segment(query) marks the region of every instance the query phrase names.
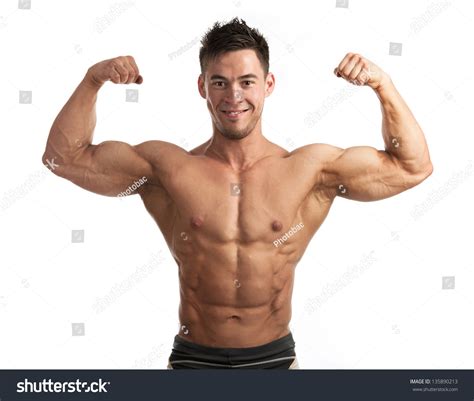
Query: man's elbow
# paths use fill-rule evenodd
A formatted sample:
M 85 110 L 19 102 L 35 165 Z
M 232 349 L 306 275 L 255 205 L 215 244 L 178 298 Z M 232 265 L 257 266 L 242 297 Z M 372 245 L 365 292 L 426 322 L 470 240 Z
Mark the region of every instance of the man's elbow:
M 52 172 L 57 175 L 59 172 L 60 163 L 57 156 L 52 156 L 46 152 L 45 152 L 42 157 L 42 164 Z
M 426 178 L 432 174 L 433 170 L 433 165 L 430 161 L 426 169 L 425 175 L 426 174 L 425 178 Z
M 418 185 L 419 184 L 429 177 L 433 172 L 433 166 L 430 160 L 429 162 L 424 165 L 422 169 L 421 167 L 417 172 L 411 174 L 414 185 Z
M 424 165 L 420 172 L 420 176 L 422 177 L 422 181 L 429 177 L 432 174 L 433 170 L 433 165 L 430 159 Z

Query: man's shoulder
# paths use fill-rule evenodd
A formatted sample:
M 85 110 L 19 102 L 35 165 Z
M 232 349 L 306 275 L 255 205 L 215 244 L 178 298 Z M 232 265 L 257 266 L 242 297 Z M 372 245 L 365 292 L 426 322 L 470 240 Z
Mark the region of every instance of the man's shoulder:
M 172 158 L 176 158 L 183 157 L 190 154 L 189 152 L 177 145 L 170 142 L 159 140 L 149 140 L 134 146 L 135 150 L 143 157 L 150 161 L 154 161 Z
M 308 162 L 317 163 L 325 163 L 333 158 L 342 149 L 335 146 L 329 144 L 321 143 L 315 143 L 307 145 L 294 149 L 291 153 L 290 151 L 289 157 L 293 157 L 297 159 L 302 159 Z

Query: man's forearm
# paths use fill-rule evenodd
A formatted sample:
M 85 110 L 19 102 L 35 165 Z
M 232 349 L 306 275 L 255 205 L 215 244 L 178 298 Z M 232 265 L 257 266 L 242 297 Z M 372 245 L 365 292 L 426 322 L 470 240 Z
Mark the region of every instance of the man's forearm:
M 430 171 L 432 168 L 428 149 L 424 134 L 417 122 L 411 111 L 395 87 L 390 78 L 386 78 L 388 79 L 376 89 L 374 89 L 381 103 L 381 108 L 383 117 L 382 124 L 382 132 L 385 145 L 385 150 L 396 158 L 406 170 L 410 173 L 416 174 Z
M 92 143 L 93 134 L 96 123 L 96 115 L 95 106 L 97 98 L 97 94 L 100 86 L 94 83 L 87 74 L 75 90 L 54 121 L 50 131 L 43 159 L 50 159 L 54 158 L 59 165 L 68 163 L 86 147 Z

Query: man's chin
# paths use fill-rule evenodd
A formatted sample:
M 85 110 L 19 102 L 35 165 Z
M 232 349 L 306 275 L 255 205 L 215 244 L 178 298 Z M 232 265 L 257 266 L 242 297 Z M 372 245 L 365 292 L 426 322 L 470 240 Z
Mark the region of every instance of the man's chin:
M 221 130 L 221 135 L 230 140 L 240 140 L 246 137 L 250 134 L 250 131 L 240 132 L 224 130 L 222 132 Z

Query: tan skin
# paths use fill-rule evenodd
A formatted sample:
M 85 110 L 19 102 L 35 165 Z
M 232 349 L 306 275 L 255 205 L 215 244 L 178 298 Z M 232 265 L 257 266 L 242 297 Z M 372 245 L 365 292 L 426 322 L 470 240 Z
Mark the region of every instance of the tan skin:
M 432 168 L 424 135 L 406 104 L 396 90 L 389 76 L 374 64 L 357 54 L 349 53 L 333 72 L 353 84 L 370 86 L 380 99 L 383 117 L 382 132 L 386 146 L 384 151 L 365 146 L 343 149 L 325 144 L 311 144 L 290 152 L 266 139 L 262 134 L 261 117 L 265 98 L 272 94 L 276 80 L 271 72 L 266 77 L 254 50 L 226 52 L 210 63 L 198 80 L 199 93 L 205 100 L 214 125 L 212 138 L 189 152 L 171 143 L 155 140 L 132 146 L 122 142 L 110 141 L 92 145 L 97 92 L 106 81 L 131 84 L 144 82 L 132 56 L 107 60 L 92 66 L 51 127 L 43 162 L 53 159 L 56 166 L 53 172 L 92 192 L 113 197 L 144 176 L 148 181 L 136 191 L 159 227 L 178 266 L 181 299 L 179 311 L 180 328 L 177 334 L 187 340 L 206 346 L 239 348 L 262 345 L 288 334 L 291 315 L 291 301 L 295 269 L 312 237 L 324 221 L 336 196 L 362 201 L 374 201 L 395 195 L 418 184 L 431 174 Z M 304 227 L 279 246 L 273 243 L 300 222 Z M 225 114 L 222 110 L 245 110 L 249 110 L 237 118 Z M 393 137 L 397 138 L 399 146 L 394 147 Z

